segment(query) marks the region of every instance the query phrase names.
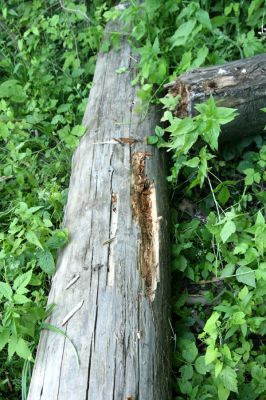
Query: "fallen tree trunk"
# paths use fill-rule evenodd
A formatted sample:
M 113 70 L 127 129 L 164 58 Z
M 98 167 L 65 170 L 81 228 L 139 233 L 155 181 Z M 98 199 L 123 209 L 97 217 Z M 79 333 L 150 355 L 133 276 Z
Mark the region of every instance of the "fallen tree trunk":
M 65 212 L 65 224 L 70 234 L 70 243 L 62 250 L 48 301 L 57 305 L 47 323 L 64 330 L 66 337 L 50 331 L 43 331 L 38 348 L 32 379 L 27 400 L 169 400 L 169 297 L 170 275 L 168 258 L 168 205 L 166 181 L 166 164 L 164 156 L 155 148 L 146 144 L 145 137 L 153 133 L 158 117 L 158 111 L 151 107 L 146 117 L 135 111 L 137 100 L 136 89 L 131 86 L 136 63 L 128 43 L 124 40 L 120 50 L 99 54 L 93 84 L 84 118 L 87 131 L 74 155 L 68 200 Z M 80 359 L 80 367 L 76 364 L 75 353 L 68 338 L 73 342 Z M 116 70 L 122 67 L 128 68 L 124 74 L 116 74 Z
M 174 82 L 166 85 L 170 93 L 175 96 L 180 94 L 181 98 L 177 111 L 177 115 L 181 117 L 195 115 L 195 105 L 206 101 L 211 94 L 220 106 L 236 108 L 240 115 L 233 121 L 225 126 L 222 132 L 222 141 L 231 141 L 245 136 L 261 134 L 266 124 L 266 113 L 260 110 L 266 106 L 266 54 L 262 54 L 257 56 L 220 65 L 196 69 L 182 75 Z

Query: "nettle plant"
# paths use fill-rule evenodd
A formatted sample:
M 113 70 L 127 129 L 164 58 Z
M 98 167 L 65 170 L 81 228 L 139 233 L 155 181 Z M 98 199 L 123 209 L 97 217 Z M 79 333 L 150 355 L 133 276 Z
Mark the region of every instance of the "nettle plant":
M 178 197 L 178 186 L 182 185 L 182 192 L 188 200 L 181 211 L 186 211 L 182 221 L 174 219 L 173 226 L 174 242 L 172 249 L 173 286 L 182 277 L 183 286 L 188 286 L 185 290 L 177 283 L 174 307 L 176 332 L 179 332 L 176 342 L 177 349 L 174 355 L 177 371 L 176 391 L 185 397 L 177 396 L 176 400 L 186 398 L 201 400 L 209 398 L 223 400 L 238 398 L 258 399 L 266 391 L 265 348 L 263 337 L 266 332 L 265 302 L 266 296 L 266 231 L 265 212 L 266 198 L 264 189 L 266 157 L 266 146 L 260 138 L 254 138 L 260 151 L 246 151 L 237 166 L 223 174 L 232 178 L 221 181 L 216 174 L 226 169 L 226 162 L 218 160 L 218 142 L 221 126 L 233 120 L 237 114 L 237 110 L 217 106 L 212 97 L 206 102 L 195 107 L 198 113 L 195 117 L 177 118 L 173 113 L 179 99 L 168 96 L 161 101 L 166 109 L 162 121 L 169 123 L 166 128 L 156 127 L 156 135 L 149 137 L 149 143 L 167 148 L 172 157 L 172 165 L 171 174 L 168 179 L 174 186 Z

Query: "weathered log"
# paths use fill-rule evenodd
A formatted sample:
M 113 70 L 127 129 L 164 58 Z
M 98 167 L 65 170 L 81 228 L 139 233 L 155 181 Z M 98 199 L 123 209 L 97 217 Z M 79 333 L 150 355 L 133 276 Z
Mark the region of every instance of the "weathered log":
M 167 85 L 169 92 L 174 95 L 180 95 L 181 99 L 177 111 L 177 115 L 181 117 L 196 115 L 195 105 L 206 101 L 211 94 L 220 106 L 237 108 L 239 116 L 233 121 L 225 126 L 222 132 L 222 141 L 226 141 L 238 139 L 245 136 L 261 134 L 266 124 L 266 113 L 260 110 L 266 106 L 266 54 L 258 55 L 257 56 L 220 65 L 195 69 L 187 73 L 182 75 L 174 82 Z
M 146 117 L 135 111 L 138 101 L 136 93 L 138 89 L 130 84 L 134 77 L 136 61 L 125 39 L 120 50 L 99 54 L 93 84 L 84 118 L 87 131 L 74 154 L 68 199 L 64 222 L 70 233 L 70 242 L 61 253 L 49 298 L 49 303 L 56 303 L 56 308 L 47 322 L 64 330 L 75 346 L 80 360 L 78 368 L 71 343 L 65 336 L 49 331 L 42 331 L 29 392 L 27 400 L 169 400 L 169 289 L 170 275 L 168 257 L 168 205 L 166 179 L 167 170 L 165 158 L 155 147 L 146 145 L 145 137 L 153 133 L 158 117 L 158 111 L 151 107 Z M 124 74 L 117 74 L 116 70 L 122 67 L 128 68 Z

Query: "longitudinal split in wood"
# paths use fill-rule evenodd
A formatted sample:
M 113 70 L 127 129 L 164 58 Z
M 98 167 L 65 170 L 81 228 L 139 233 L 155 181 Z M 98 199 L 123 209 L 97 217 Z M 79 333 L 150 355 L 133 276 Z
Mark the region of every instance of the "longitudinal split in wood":
M 111 200 L 110 221 L 110 231 L 109 235 L 110 237 L 108 245 L 109 247 L 108 252 L 109 250 L 108 259 L 108 286 L 113 286 L 114 280 L 115 269 L 114 260 L 114 256 L 113 254 L 114 250 L 113 248 L 117 230 L 118 222 L 118 194 L 116 193 L 112 193 Z
M 155 187 L 145 174 L 145 160 L 152 154 L 145 152 L 137 152 L 132 155 L 132 170 L 133 174 L 132 179 L 132 195 L 131 197 L 133 213 L 133 217 L 137 222 L 139 224 L 141 237 L 140 244 L 140 269 L 141 275 L 145 282 L 146 292 L 148 298 L 152 301 L 154 301 L 157 284 L 159 280 L 159 229 L 157 211 Z

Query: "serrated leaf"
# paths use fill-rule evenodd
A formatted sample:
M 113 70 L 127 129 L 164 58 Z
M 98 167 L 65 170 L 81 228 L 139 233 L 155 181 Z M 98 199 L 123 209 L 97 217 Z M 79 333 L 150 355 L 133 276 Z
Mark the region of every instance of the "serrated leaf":
M 220 233 L 220 236 L 224 244 L 227 240 L 228 240 L 233 233 L 235 233 L 236 229 L 235 223 L 232 221 L 230 220 L 226 222 L 222 229 Z
M 221 400 L 227 400 L 230 394 L 230 391 L 221 384 L 219 384 L 218 387 L 218 399 Z
M 4 282 L 0 282 L 0 295 L 1 295 L 8 299 L 8 300 L 12 300 L 12 298 L 13 292 L 11 287 L 8 283 Z
M 217 360 L 215 364 L 215 378 L 217 378 L 221 372 L 223 367 L 223 363 L 218 360 Z
M 13 288 L 15 291 L 19 292 L 18 290 L 26 287 L 30 281 L 32 276 L 32 270 L 31 270 L 27 272 L 18 276 L 14 281 Z
M 179 371 L 181 374 L 182 379 L 185 380 L 190 380 L 192 378 L 193 374 L 193 367 L 189 364 L 185 365 L 183 365 L 179 370 Z
M 29 300 L 25 295 L 21 294 L 17 294 L 17 292 L 13 297 L 15 303 L 18 304 L 24 304 L 30 302 L 30 298 Z
M 240 266 L 236 271 L 236 278 L 238 282 L 251 286 L 255 288 L 256 287 L 255 274 L 255 270 L 254 272 L 251 268 L 244 266 Z
M 5 347 L 8 342 L 10 333 L 9 329 L 5 329 L 1 328 L 3 329 L 0 333 L 0 351 Z
M 196 370 L 199 374 L 204 375 L 207 373 L 207 370 L 205 362 L 205 357 L 203 356 L 201 356 L 197 358 L 195 362 L 195 368 Z
M 205 364 L 208 365 L 210 364 L 217 359 L 218 353 L 218 349 L 213 347 L 214 346 L 208 346 L 206 351 L 205 358 Z
M 40 266 L 43 271 L 49 275 L 52 275 L 55 271 L 55 265 L 54 260 L 52 255 L 49 251 L 45 251 L 39 251 L 37 254 L 38 265 Z
M 15 350 L 15 351 L 18 355 L 20 357 L 24 359 L 28 360 L 32 359 L 31 350 L 29 349 L 28 342 L 21 338 L 20 337 L 16 345 Z
M 184 347 L 182 351 L 182 355 L 185 361 L 191 363 L 194 361 L 198 354 L 198 350 L 194 342 L 192 341 L 186 341 L 184 345 Z
M 29 242 L 37 247 L 41 248 L 42 250 L 43 248 L 38 238 L 34 232 L 32 231 L 28 231 L 25 236 L 28 241 Z
M 81 125 L 77 125 L 71 130 L 71 134 L 75 136 L 79 137 L 83 136 L 86 130 L 86 127 Z
M 228 366 L 226 366 L 222 371 L 220 374 L 220 377 L 219 377 L 222 382 L 223 386 L 230 391 L 232 391 L 236 393 L 238 392 L 237 385 L 237 375 L 234 369 Z

